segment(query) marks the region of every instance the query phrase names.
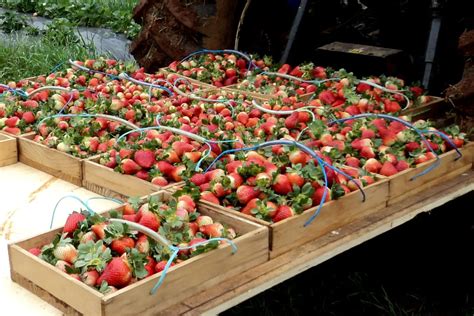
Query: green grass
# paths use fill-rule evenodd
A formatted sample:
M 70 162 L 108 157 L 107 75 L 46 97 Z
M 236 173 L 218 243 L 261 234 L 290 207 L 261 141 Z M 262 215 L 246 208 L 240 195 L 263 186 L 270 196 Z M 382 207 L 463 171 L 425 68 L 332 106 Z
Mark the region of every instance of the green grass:
M 97 52 L 80 42 L 70 42 L 66 40 L 61 43 L 51 38 L 45 37 L 40 38 L 22 37 L 18 37 L 13 41 L 0 42 L 0 82 L 5 83 L 9 81 L 17 81 L 21 79 L 50 73 L 55 66 L 66 61 L 71 58 L 82 60 L 95 57 Z
M 134 38 L 140 30 L 140 26 L 133 21 L 132 16 L 133 9 L 139 0 L 39 0 L 0 0 L 0 6 L 6 8 L 26 13 L 36 13 L 40 16 L 51 18 L 66 18 L 72 22 L 81 26 L 102 27 L 109 28 L 116 32 L 123 33 L 130 38 Z

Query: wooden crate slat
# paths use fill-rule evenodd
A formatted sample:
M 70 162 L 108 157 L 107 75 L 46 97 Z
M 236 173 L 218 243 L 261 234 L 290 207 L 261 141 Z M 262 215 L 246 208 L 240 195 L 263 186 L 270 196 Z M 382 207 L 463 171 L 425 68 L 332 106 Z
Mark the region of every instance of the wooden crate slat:
M 1 167 L 9 165 L 14 164 L 18 161 L 17 140 L 13 137 L 9 136 L 5 134 L 0 134 L 0 167 Z

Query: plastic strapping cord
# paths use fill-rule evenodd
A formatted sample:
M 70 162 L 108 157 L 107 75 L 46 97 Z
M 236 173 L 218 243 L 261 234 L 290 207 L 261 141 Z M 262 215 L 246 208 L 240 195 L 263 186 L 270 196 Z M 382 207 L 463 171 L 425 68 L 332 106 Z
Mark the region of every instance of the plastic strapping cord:
M 81 70 L 91 73 L 97 73 L 102 74 L 111 78 L 114 80 L 116 80 L 120 79 L 119 77 L 115 75 L 109 74 L 108 73 L 88 68 L 77 64 L 70 59 L 69 58 L 69 63 L 73 66 Z
M 237 152 L 241 151 L 245 151 L 256 150 L 260 148 L 277 145 L 284 145 L 295 146 L 309 154 L 313 158 L 317 161 L 321 168 L 324 178 L 325 183 L 325 187 L 328 188 L 327 174 L 324 167 L 326 166 L 334 171 L 343 175 L 349 179 L 349 180 L 354 182 L 359 189 L 362 195 L 362 201 L 365 202 L 365 192 L 357 181 L 355 181 L 353 177 L 347 174 L 339 169 L 332 166 L 327 163 L 322 159 L 312 150 L 306 146 L 300 143 L 295 141 L 283 140 L 276 140 L 263 143 L 253 146 L 244 148 L 234 149 L 227 150 L 218 155 L 205 171 L 206 172 L 223 156 L 228 154 Z M 325 190 L 320 204 L 315 212 L 311 217 L 304 225 L 305 227 L 311 223 L 316 217 L 319 213 L 322 206 L 325 200 L 326 200 L 327 190 Z
M 74 195 L 66 195 L 59 199 L 54 208 L 53 211 L 50 223 L 50 229 L 52 228 L 56 212 L 57 208 L 62 201 L 67 198 L 74 199 L 79 202 L 85 207 L 87 211 L 93 214 L 95 213 L 88 205 L 88 204 L 78 197 Z
M 430 166 L 418 174 L 412 177 L 410 180 L 413 180 L 417 178 L 426 174 L 434 169 L 439 166 L 440 162 L 439 156 L 438 156 L 420 130 L 408 122 L 400 118 L 384 114 L 378 114 L 367 113 L 363 114 L 360 114 L 345 118 L 335 120 L 328 122 L 328 126 L 337 123 L 342 123 L 346 121 L 363 118 L 373 117 L 378 118 L 382 118 L 390 120 L 399 122 L 408 127 L 414 130 L 421 138 L 429 150 L 435 155 L 436 159 L 435 163 Z
M 56 114 L 58 115 L 54 115 L 43 118 L 42 120 L 37 123 L 37 127 L 38 126 L 43 122 L 48 119 L 63 117 L 84 117 L 95 118 L 95 117 L 107 119 L 112 121 L 116 121 L 121 123 L 126 126 L 127 126 L 132 129 L 139 129 L 139 127 L 132 123 L 118 117 L 104 114 Z
M 457 152 L 458 156 L 455 160 L 456 160 L 460 159 L 463 155 L 459 149 L 454 143 L 451 138 L 444 133 L 440 131 L 434 130 L 421 130 L 420 132 L 424 134 L 428 134 L 430 133 L 435 134 L 439 136 L 444 140 L 449 143 L 452 148 Z
M 94 197 L 88 198 L 85 202 L 89 207 L 89 202 L 92 200 L 105 200 L 112 201 L 120 205 L 125 203 L 122 200 L 114 198 L 108 197 L 96 196 L 98 197 Z
M 248 70 L 250 70 L 251 66 L 255 67 L 253 68 L 258 68 L 252 61 L 251 57 L 248 55 L 242 52 L 235 50 L 230 49 L 214 50 L 203 49 L 194 52 L 188 55 L 181 60 L 180 63 L 196 55 L 207 54 L 207 53 L 216 54 L 223 54 L 221 53 L 233 54 L 241 56 L 249 62 Z

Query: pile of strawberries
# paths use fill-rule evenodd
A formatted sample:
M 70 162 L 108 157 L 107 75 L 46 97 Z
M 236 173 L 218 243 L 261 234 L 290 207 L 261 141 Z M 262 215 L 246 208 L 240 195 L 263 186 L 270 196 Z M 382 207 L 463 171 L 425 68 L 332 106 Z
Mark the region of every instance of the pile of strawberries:
M 53 265 L 65 273 L 106 294 L 162 271 L 170 257 L 172 250 L 166 246 L 141 233 L 124 223 L 112 222 L 106 217 L 84 211 L 71 213 L 67 219 L 62 232 L 58 234 L 52 242 L 41 247 L 32 248 L 28 251 Z M 128 203 L 118 212 L 111 212 L 108 216 L 119 218 L 137 223 L 161 234 L 175 246 L 182 248 L 189 247 L 192 248 L 179 250 L 178 255 L 171 265 L 175 265 L 199 254 L 215 248 L 220 244 L 216 240 L 204 245 L 192 246 L 215 237 L 221 237 L 233 239 L 237 236 L 234 229 L 214 220 L 209 216 L 200 214 L 192 195 L 183 193 L 180 197 L 161 200 L 156 196 L 150 198 L 146 203 L 141 203 L 137 200 L 132 200 Z

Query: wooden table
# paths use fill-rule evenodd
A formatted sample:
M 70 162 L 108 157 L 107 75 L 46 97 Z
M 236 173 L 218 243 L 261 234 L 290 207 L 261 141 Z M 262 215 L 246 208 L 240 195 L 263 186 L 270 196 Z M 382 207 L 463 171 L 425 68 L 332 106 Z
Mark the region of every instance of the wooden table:
M 346 226 L 323 237 L 314 242 L 304 245 L 236 277 L 225 281 L 218 286 L 186 301 L 162 313 L 164 315 L 176 314 L 195 315 L 205 314 L 212 315 L 223 311 L 339 254 L 398 226 L 410 220 L 419 213 L 426 212 L 468 193 L 474 189 L 474 172 L 470 171 L 460 176 L 388 208 L 372 216 Z M 49 229 L 52 211 L 58 199 L 67 194 L 74 194 L 84 199 L 98 195 L 19 163 L 14 165 L 0 168 L 0 195 L 2 203 L 0 210 L 0 292 L 4 310 L 11 311 L 18 315 L 60 315 L 61 312 L 11 281 L 9 275 L 6 245 L 8 241 L 13 241 L 36 235 Z M 54 227 L 58 227 L 63 222 L 72 208 L 79 208 L 79 204 L 73 200 L 65 200 L 58 209 Z M 93 207 L 98 211 L 113 207 L 115 203 L 108 201 L 94 201 Z

